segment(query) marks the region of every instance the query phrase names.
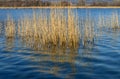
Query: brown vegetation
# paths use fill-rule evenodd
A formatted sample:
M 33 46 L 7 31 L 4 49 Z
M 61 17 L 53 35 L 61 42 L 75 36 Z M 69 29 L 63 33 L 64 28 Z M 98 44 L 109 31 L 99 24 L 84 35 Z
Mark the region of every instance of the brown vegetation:
M 120 6 L 120 1 L 119 0 L 115 0 L 111 1 L 105 0 L 100 1 L 96 0 L 93 1 L 91 0 L 91 2 L 87 2 L 87 0 L 79 0 L 75 2 L 74 1 L 60 0 L 56 2 L 53 2 L 49 0 L 48 1 L 40 0 L 1 0 L 0 2 L 0 6 L 3 7 L 23 7 L 38 6 Z
M 39 14 L 39 16 L 34 13 L 32 17 L 32 18 L 27 17 L 27 15 L 25 15 L 25 17 L 18 21 L 16 29 L 15 28 L 15 24 L 13 20 L 11 19 L 10 21 L 8 18 L 7 24 L 5 30 L 6 28 L 5 34 L 7 38 L 12 37 L 13 39 L 14 35 L 16 35 L 20 38 L 29 46 L 33 48 L 35 47 L 35 49 L 39 49 L 43 47 L 60 47 L 75 48 L 79 47 L 80 43 L 83 45 L 85 45 L 87 43 L 93 43 L 94 35 L 94 28 L 92 24 L 91 25 L 91 21 L 86 19 L 86 22 L 84 22 L 85 24 L 84 29 L 81 27 L 77 16 L 77 12 L 74 13 L 73 10 L 70 9 L 69 8 L 66 16 L 65 11 L 64 9 L 51 9 L 50 12 L 49 17 L 47 17 L 48 15 L 44 13 Z M 82 40 L 82 44 L 81 42 Z M 84 35 L 81 35 L 82 34 Z
M 6 23 L 5 32 L 5 36 L 8 38 L 14 38 L 15 36 L 15 23 L 11 17 L 9 15 Z

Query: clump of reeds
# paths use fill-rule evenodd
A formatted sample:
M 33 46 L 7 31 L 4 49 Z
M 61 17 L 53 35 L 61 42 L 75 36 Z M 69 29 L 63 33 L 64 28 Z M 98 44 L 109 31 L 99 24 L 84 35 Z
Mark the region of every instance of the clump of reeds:
M 118 12 L 116 11 L 112 13 L 111 21 L 112 29 L 115 30 L 120 28 L 119 25 L 119 19 Z
M 21 37 L 24 43 L 28 46 L 37 50 L 41 49 L 43 47 L 56 47 L 71 48 L 75 48 L 79 47 L 82 39 L 82 45 L 84 45 L 84 46 L 88 43 L 93 43 L 95 34 L 94 31 L 94 26 L 92 21 L 88 18 L 87 18 L 84 23 L 82 20 L 83 27 L 81 27 L 78 17 L 77 12 L 74 12 L 74 10 L 68 9 L 69 10 L 61 9 L 51 9 L 49 14 L 45 13 L 42 13 L 42 12 L 38 15 L 34 11 L 33 16 L 30 17 L 26 15 L 20 19 L 19 20 L 16 24 L 15 23 L 12 18 L 8 17 L 8 19 L 6 23 L 5 32 L 6 37 L 9 38 L 13 37 L 12 38 L 16 35 L 19 37 Z M 17 25 L 16 28 L 15 30 L 15 26 L 16 25 Z
M 8 18 L 6 22 L 5 31 L 5 36 L 8 38 L 14 38 L 15 36 L 16 31 L 15 28 L 15 23 L 13 19 L 12 19 L 9 15 Z
M 120 28 L 119 21 L 119 16 L 118 11 L 114 10 L 116 11 L 112 11 L 114 12 L 110 15 L 104 16 L 106 15 L 99 15 L 99 19 L 98 22 L 99 26 L 98 27 L 102 28 L 100 27 L 108 29 L 116 30 Z
M 25 18 L 19 22 L 18 31 L 19 36 L 24 37 L 28 40 L 30 38 L 32 38 L 31 43 L 36 43 L 36 41 L 38 42 L 37 46 L 39 47 L 44 46 L 44 45 L 50 47 L 48 46 L 53 46 L 64 47 L 62 46 L 69 47 L 77 47 L 79 45 L 80 39 L 80 29 L 77 27 L 79 27 L 77 23 L 78 21 L 75 17 L 73 13 L 69 9 L 67 17 L 66 16 L 64 13 L 64 10 L 60 10 L 54 9 L 50 11 L 49 17 L 46 16 L 48 15 L 40 14 L 39 18 L 37 15 L 37 18 L 35 13 L 34 13 L 32 18 L 28 19 L 30 18 Z

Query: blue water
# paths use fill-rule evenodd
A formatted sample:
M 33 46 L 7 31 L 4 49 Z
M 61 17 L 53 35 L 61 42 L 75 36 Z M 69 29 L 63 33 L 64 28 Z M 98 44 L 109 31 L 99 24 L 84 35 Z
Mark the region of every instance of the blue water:
M 0 9 L 0 20 L 6 20 L 7 18 L 7 16 L 12 16 L 12 18 L 17 19 L 24 17 L 25 15 L 29 16 L 33 15 L 34 12 L 38 14 L 43 13 L 49 13 L 50 11 L 50 9 L 48 8 L 44 9 Z M 111 15 L 113 12 L 114 11 L 118 11 L 116 12 L 120 13 L 120 9 L 110 9 L 112 8 L 106 9 L 98 9 L 100 8 L 96 9 L 98 8 L 88 9 L 82 9 L 76 8 L 78 9 L 73 9 L 73 11 L 77 12 L 79 16 L 80 17 L 84 17 L 84 19 L 86 15 L 89 15 L 87 13 L 88 11 L 93 18 L 98 18 L 99 14 L 101 14 L 105 16 Z M 66 9 L 65 9 L 66 11 L 68 10 Z
M 102 34 L 98 36 L 96 41 L 95 41 L 93 45 L 88 45 L 88 47 L 87 48 L 81 47 L 75 50 L 69 49 L 57 49 L 55 48 L 47 50 L 48 49 L 40 50 L 34 50 L 30 48 L 26 45 L 19 39 L 6 39 L 1 32 L 0 39 L 0 79 L 120 79 L 120 30 L 114 31 L 102 31 Z M 35 10 L 37 14 L 41 12 L 41 10 L 39 9 L 0 9 L 0 22 L 2 22 L 6 20 L 8 15 L 14 16 L 12 17 L 17 20 L 27 14 L 27 15 L 31 16 Z M 78 17 L 83 17 L 84 19 L 87 14 L 85 13 L 89 10 L 90 11 L 91 17 L 94 21 L 97 19 L 99 14 L 103 14 L 105 16 L 111 15 L 114 10 L 117 10 L 119 14 L 120 9 L 74 9 L 78 11 Z M 49 12 L 49 9 L 44 9 L 44 11 L 42 10 L 44 12 Z

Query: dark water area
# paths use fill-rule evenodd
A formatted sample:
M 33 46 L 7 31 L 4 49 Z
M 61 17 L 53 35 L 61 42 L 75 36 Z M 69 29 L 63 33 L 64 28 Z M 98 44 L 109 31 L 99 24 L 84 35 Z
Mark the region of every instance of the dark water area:
M 14 39 L 6 39 L 2 33 L 0 33 L 0 79 L 120 79 L 120 31 L 119 29 L 115 31 L 110 31 L 104 30 L 100 31 L 102 32 L 94 43 L 93 45 L 88 45 L 88 47 L 80 47 L 74 50 L 70 49 L 52 48 L 48 50 L 49 49 L 38 50 L 34 50 L 30 48 L 23 42 L 19 39 L 18 38 Z M 10 15 L 16 20 L 17 20 L 25 15 L 31 16 L 34 12 L 38 13 L 39 14 L 41 12 L 45 12 L 49 13 L 51 11 L 48 9 L 43 9 L 45 10 L 37 9 L 0 9 L 0 21 L 1 23 L 6 20 L 8 15 Z M 106 17 L 110 15 L 111 15 L 113 11 L 118 11 L 119 15 L 120 9 L 72 9 L 78 12 L 78 17 L 80 17 L 84 19 L 86 16 L 87 11 L 90 11 L 91 19 L 95 20 L 98 19 L 100 13 L 101 14 Z M 1 25 L 0 27 L 5 27 Z

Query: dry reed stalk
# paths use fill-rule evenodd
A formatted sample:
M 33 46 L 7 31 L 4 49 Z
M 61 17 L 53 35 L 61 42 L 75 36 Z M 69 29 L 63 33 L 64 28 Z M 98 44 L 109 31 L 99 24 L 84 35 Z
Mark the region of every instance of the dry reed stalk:
M 5 36 L 8 38 L 14 38 L 16 33 L 15 27 L 15 23 L 13 19 L 9 16 L 8 17 L 5 28 Z
M 1 34 L 3 29 L 2 28 L 3 26 L 1 22 L 0 23 L 0 34 Z
M 66 16 L 65 12 L 67 11 L 63 9 L 51 9 L 49 14 L 42 13 L 38 15 L 35 14 L 37 13 L 33 13 L 33 15 L 30 19 L 26 14 L 25 17 L 19 20 L 17 26 L 18 24 L 17 33 L 20 38 L 21 36 L 24 42 L 25 42 L 27 46 L 36 49 L 41 49 L 42 45 L 44 48 L 44 46 L 48 47 L 52 46 L 63 47 L 75 48 L 79 46 L 80 40 L 81 39 L 82 39 L 83 45 L 85 45 L 85 43 L 92 42 L 93 42 L 95 34 L 94 31 L 94 27 L 93 23 L 88 16 L 84 23 L 85 27 L 83 27 L 84 32 L 83 34 L 83 38 L 81 38 L 81 27 L 79 23 L 77 12 L 74 13 L 72 9 L 68 9 L 67 16 Z M 12 19 L 9 19 L 7 22 L 7 26 L 9 25 L 11 25 L 10 30 L 8 31 L 8 27 L 6 27 L 6 37 L 7 36 L 13 36 L 12 34 L 15 34 L 16 30 L 15 29 L 15 24 Z M 7 35 L 7 34 L 11 34 L 10 35 Z M 46 16 L 50 15 L 49 16 L 49 17 Z M 11 33 L 7 33 L 10 32 L 11 32 Z M 12 32 L 10 31 L 12 30 Z
M 112 18 L 111 19 L 112 23 L 111 21 L 112 25 L 112 29 L 114 29 L 114 30 L 119 28 L 119 19 L 118 12 L 116 11 L 112 13 Z
M 66 20 L 65 16 L 61 13 L 59 13 L 59 10 L 51 10 L 50 19 L 50 24 L 51 34 L 50 32 L 51 36 L 50 34 L 51 37 L 52 35 L 51 40 L 54 40 L 52 42 L 56 45 L 57 44 L 61 46 L 64 45 L 66 45 L 67 40 L 65 39 L 67 39 L 66 34 L 67 34 L 66 29 L 67 27 Z
M 76 18 L 72 12 L 73 11 L 68 9 L 68 21 L 67 19 L 68 23 L 68 28 L 67 26 L 68 32 L 68 43 L 71 48 L 73 46 L 74 47 L 78 46 L 80 39 L 79 40 L 80 36 L 80 29 L 78 29 L 79 25 L 78 26 L 78 21 L 77 16 Z
M 104 25 L 104 16 L 103 16 L 100 14 L 98 18 L 98 25 L 99 29 L 103 27 Z
M 94 31 L 94 24 L 88 17 L 85 21 L 84 32 L 84 34 L 82 42 L 85 47 L 88 43 L 93 43 L 94 41 L 95 34 Z
M 48 16 L 47 18 L 48 14 L 42 13 L 37 16 L 36 13 L 33 13 L 33 15 L 30 19 L 26 14 L 25 17 L 19 20 L 17 26 L 18 24 L 17 33 L 19 37 L 22 37 L 23 41 L 27 43 L 27 46 L 29 46 L 36 49 L 40 49 L 43 46 L 49 47 L 50 46 L 66 47 L 73 48 L 79 46 L 80 41 L 81 37 L 81 30 L 80 32 L 81 26 L 79 25 L 79 21 L 77 15 L 77 11 L 75 14 L 72 9 L 68 9 L 67 15 L 66 17 L 65 11 L 67 10 L 59 9 L 51 9 L 50 11 L 49 18 Z M 89 19 L 90 20 L 86 20 L 85 23 L 83 39 L 82 40 L 84 45 L 87 42 L 92 42 L 94 38 L 94 26 L 91 20 Z M 13 20 L 14 19 L 9 18 L 7 22 L 6 29 L 6 36 L 9 37 L 13 37 L 16 31 L 15 28 L 15 24 Z

